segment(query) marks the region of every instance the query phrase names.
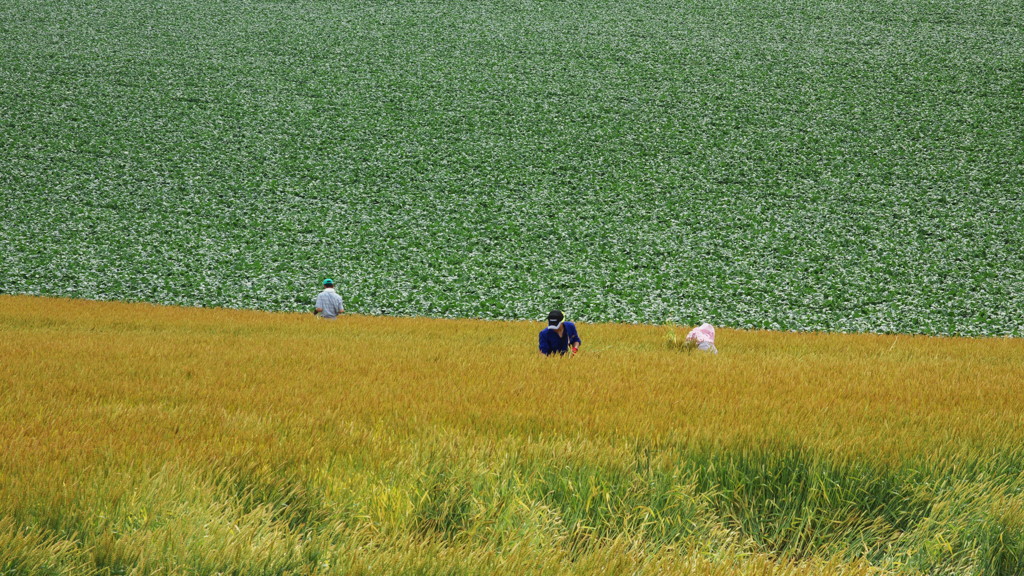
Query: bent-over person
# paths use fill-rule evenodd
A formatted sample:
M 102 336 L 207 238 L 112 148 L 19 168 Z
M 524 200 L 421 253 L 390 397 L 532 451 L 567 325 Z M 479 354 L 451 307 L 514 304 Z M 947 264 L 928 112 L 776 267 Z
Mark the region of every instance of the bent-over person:
M 545 329 L 541 330 L 539 336 L 539 351 L 545 355 L 559 354 L 564 355 L 571 349 L 573 354 L 577 353 L 581 344 L 581 341 L 574 322 L 565 321 L 564 314 L 559 310 L 552 310 L 549 314 L 547 319 L 548 325 Z

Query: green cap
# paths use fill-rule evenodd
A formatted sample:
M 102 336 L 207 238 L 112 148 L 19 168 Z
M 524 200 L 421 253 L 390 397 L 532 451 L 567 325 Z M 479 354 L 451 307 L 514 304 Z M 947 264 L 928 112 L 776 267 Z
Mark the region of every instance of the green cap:
M 334 283 L 332 279 L 328 278 L 323 281 L 323 285 L 333 285 Z

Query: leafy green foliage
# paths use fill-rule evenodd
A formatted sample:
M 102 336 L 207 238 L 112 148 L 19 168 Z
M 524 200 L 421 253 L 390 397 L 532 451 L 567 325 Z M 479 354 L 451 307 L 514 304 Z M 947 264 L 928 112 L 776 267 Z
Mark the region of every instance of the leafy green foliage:
M 371 2 L 298 0 L 273 3 L 111 0 L 52 3 L 16 0 L 0 6 L 0 292 L 280 310 L 308 310 L 320 278 L 334 276 L 350 310 L 370 314 L 534 318 L 558 304 L 576 320 L 709 323 L 750 328 L 1006 335 L 1024 335 L 1024 146 L 1024 8 L 1017 2 L 852 1 L 843 3 L 606 1 Z

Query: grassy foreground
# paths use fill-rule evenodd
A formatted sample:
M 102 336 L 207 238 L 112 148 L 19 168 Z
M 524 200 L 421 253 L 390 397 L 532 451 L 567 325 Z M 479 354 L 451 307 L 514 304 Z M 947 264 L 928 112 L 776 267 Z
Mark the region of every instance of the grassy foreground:
M 1024 568 L 1024 390 L 1024 342 L 1017 340 L 719 331 L 719 357 L 686 354 L 666 347 L 666 326 L 581 325 L 585 352 L 574 359 L 544 359 L 534 352 L 538 323 L 349 316 L 333 323 L 298 314 L 190 309 L 0 295 L 0 574 L 570 574 L 1019 574 Z

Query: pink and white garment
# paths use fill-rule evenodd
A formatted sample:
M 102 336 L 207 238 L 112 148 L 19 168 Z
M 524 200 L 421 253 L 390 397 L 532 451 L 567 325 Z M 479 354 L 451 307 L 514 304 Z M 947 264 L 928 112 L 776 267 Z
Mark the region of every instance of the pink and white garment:
M 704 323 L 690 331 L 686 337 L 686 342 L 695 342 L 697 350 L 706 351 L 717 355 L 717 349 L 714 344 L 715 334 L 714 326 L 708 323 Z

